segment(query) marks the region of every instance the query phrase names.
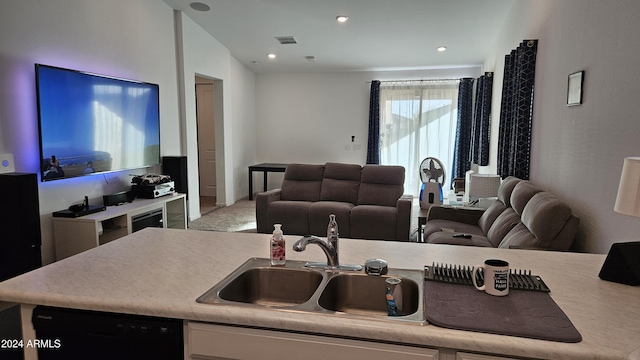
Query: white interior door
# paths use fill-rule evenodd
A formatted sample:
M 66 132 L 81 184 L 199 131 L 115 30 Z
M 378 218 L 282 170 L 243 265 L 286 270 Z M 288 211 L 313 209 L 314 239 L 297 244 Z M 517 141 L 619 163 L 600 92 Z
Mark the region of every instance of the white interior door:
M 196 84 L 197 119 L 198 135 L 199 180 L 200 188 L 200 195 L 216 197 L 216 164 L 215 141 L 214 102 L 214 89 L 213 82 L 209 84 Z

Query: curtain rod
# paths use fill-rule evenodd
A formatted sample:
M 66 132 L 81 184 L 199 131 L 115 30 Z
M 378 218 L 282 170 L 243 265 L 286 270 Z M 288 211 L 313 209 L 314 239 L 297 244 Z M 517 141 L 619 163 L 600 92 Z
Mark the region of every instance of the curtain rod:
M 421 82 L 434 82 L 455 81 L 459 81 L 462 79 L 473 79 L 475 80 L 477 78 L 468 77 L 464 77 L 466 78 L 461 78 L 439 79 L 425 79 L 403 80 L 381 80 L 380 83 L 402 83 Z M 367 81 L 366 83 L 370 84 L 373 81 Z

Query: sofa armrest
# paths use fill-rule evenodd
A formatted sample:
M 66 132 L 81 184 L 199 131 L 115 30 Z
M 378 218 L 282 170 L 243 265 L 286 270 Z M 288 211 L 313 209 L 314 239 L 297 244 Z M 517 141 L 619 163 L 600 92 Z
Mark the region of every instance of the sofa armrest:
M 429 209 L 427 217 L 427 222 L 431 220 L 438 219 L 453 221 L 473 225 L 478 225 L 479 220 L 485 209 L 466 208 L 446 206 L 432 205 Z
M 269 225 L 267 222 L 267 210 L 270 203 L 276 201 L 280 201 L 281 189 L 273 189 L 268 191 L 256 194 L 255 198 L 256 204 L 256 213 L 257 233 L 270 233 Z
M 413 197 L 411 194 L 404 194 L 398 199 L 396 204 L 397 212 L 397 220 L 396 235 L 396 239 L 402 241 L 409 241 L 410 236 L 411 216 Z

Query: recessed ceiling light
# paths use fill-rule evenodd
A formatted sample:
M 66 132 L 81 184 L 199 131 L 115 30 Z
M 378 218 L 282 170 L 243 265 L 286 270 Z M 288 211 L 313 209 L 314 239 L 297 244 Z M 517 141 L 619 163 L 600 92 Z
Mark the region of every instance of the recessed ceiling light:
M 447 50 L 447 47 L 445 46 L 439 46 L 437 49 L 438 52 L 443 52 Z
M 267 55 L 269 59 L 274 59 L 276 58 L 276 54 L 272 53 L 270 53 Z
M 346 22 L 349 18 L 348 16 L 344 15 L 338 15 L 337 17 L 336 15 L 336 20 L 341 23 L 342 23 Z
M 210 6 L 204 3 L 200 2 L 193 2 L 189 4 L 191 8 L 197 11 L 201 11 L 205 12 L 210 10 Z

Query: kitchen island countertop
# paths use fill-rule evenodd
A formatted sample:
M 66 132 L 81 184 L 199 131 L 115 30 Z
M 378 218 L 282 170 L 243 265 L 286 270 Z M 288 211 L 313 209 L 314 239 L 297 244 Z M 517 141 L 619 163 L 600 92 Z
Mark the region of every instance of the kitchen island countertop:
M 165 317 L 195 321 L 294 331 L 476 352 L 536 358 L 591 359 L 640 359 L 640 288 L 604 281 L 597 277 L 606 255 L 526 250 L 511 250 L 401 242 L 340 239 L 340 263 L 363 264 L 366 259 L 382 258 L 388 261 L 391 268 L 420 269 L 433 263 L 465 265 L 474 266 L 489 258 L 499 258 L 508 261 L 512 268 L 531 270 L 533 274 L 540 275 L 551 290 L 551 296 L 582 335 L 582 342 L 572 344 L 454 330 L 399 321 L 384 321 L 329 314 L 313 314 L 229 305 L 211 305 L 196 303 L 197 298 L 251 257 L 269 257 L 269 235 L 147 228 L 136 233 L 0 283 L 0 302 L 50 306 Z M 311 245 L 303 253 L 294 252 L 291 247 L 298 236 L 287 236 L 287 258 L 294 260 L 325 261 L 325 256 L 319 247 Z

